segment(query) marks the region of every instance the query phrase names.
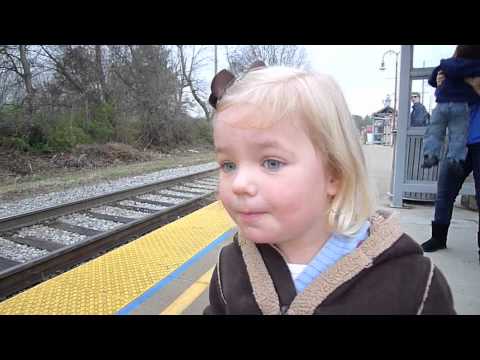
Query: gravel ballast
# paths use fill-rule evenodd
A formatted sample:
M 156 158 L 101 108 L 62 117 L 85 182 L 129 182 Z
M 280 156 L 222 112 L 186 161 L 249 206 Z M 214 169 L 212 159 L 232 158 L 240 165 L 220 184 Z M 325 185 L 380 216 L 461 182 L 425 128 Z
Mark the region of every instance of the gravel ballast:
M 57 229 L 42 225 L 34 225 L 32 226 L 23 228 L 17 233 L 21 237 L 37 237 L 44 240 L 57 242 L 66 245 L 71 245 L 76 243 L 86 238 L 86 236 L 58 229 Z
M 99 219 L 87 216 L 83 214 L 71 214 L 73 215 L 64 216 L 59 218 L 59 221 L 62 222 L 73 225 L 101 231 L 108 231 L 114 228 L 122 225 L 122 223 L 115 222 L 109 220 Z
M 25 245 L 16 243 L 0 237 L 0 256 L 5 258 L 23 263 L 48 254 L 48 251 L 35 248 Z
M 155 201 L 168 203 L 171 204 L 178 204 L 184 201 L 184 200 L 177 198 L 170 197 L 158 195 L 148 194 L 147 195 L 143 195 L 138 197 L 140 199 Z
M 167 169 L 139 176 L 127 177 L 112 181 L 106 181 L 91 185 L 81 186 L 63 191 L 49 193 L 26 198 L 9 202 L 0 201 L 0 218 L 9 217 L 23 213 L 41 209 L 84 199 L 130 188 L 181 176 L 185 176 L 196 172 L 215 169 L 219 166 L 214 162 L 210 162 L 205 164 Z
M 119 202 L 120 205 L 128 206 L 137 207 L 141 209 L 161 210 L 167 208 L 164 206 L 151 204 L 142 202 L 138 202 L 130 200 L 124 200 Z
M 138 219 L 146 216 L 150 214 L 147 212 L 129 210 L 110 206 L 102 206 L 95 208 L 91 209 L 91 212 L 96 213 L 115 216 L 129 218 L 134 219 Z

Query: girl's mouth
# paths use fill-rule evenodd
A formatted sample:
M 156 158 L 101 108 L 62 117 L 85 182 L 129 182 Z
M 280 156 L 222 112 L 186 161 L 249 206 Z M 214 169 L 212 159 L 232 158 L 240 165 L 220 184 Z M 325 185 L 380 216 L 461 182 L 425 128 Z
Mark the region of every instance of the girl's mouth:
M 263 212 L 239 212 L 238 215 L 240 219 L 244 222 L 254 222 L 259 220 L 262 216 L 263 215 L 267 213 Z

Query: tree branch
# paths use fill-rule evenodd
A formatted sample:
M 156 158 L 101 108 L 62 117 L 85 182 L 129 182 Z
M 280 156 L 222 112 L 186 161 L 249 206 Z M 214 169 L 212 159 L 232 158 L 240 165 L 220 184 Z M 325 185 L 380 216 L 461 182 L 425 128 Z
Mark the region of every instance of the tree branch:
M 66 69 L 44 46 L 41 46 L 42 49 L 47 55 L 54 63 L 56 65 L 56 69 L 55 70 L 64 76 L 81 94 L 85 93 L 85 89 L 72 77 Z

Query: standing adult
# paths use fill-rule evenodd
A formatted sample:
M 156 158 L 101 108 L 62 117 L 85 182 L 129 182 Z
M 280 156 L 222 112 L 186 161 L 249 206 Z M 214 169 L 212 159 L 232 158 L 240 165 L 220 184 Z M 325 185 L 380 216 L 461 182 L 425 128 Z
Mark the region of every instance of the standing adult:
M 435 214 L 432 223 L 432 237 L 421 246 L 425 252 L 431 252 L 446 248 L 447 237 L 455 201 L 466 178 L 473 172 L 475 187 L 477 205 L 480 209 L 480 105 L 476 104 L 470 107 L 470 114 L 466 161 L 462 164 L 463 172 L 458 172 L 452 167 L 448 161 L 441 161 L 437 189 L 437 198 L 435 204 Z M 477 93 L 480 94 L 480 77 L 468 78 L 464 80 L 472 86 Z M 438 87 L 445 79 L 445 75 L 440 71 L 436 79 Z M 480 229 L 478 229 L 477 236 L 477 240 L 479 251 L 479 262 L 480 260 Z M 479 225 L 480 223 L 480 212 L 479 214 Z
M 427 126 L 429 122 L 430 115 L 423 104 L 421 103 L 420 94 L 416 92 L 412 92 L 411 97 L 412 106 L 412 110 L 410 116 L 410 126 L 415 127 L 423 126 Z

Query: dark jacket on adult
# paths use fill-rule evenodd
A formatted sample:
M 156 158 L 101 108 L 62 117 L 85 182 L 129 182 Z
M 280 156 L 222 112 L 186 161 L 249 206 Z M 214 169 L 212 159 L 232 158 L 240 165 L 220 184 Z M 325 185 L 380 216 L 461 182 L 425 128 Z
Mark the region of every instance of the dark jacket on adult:
M 236 235 L 233 242 L 222 249 L 210 285 L 210 302 L 203 314 L 313 314 L 317 315 L 352 314 L 455 314 L 451 291 L 443 275 L 422 252 L 420 246 L 400 230 L 399 223 L 388 213 L 378 213 L 371 220 L 370 235 L 356 250 L 342 258 L 332 267 L 320 275 L 301 293 L 297 295 L 291 275 L 285 260 L 278 250 L 273 246 L 266 244 L 257 245 Z
M 449 58 L 447 59 L 442 59 L 439 66 L 434 69 L 428 81 L 431 86 L 437 88 L 435 92 L 436 102 L 440 103 L 453 102 L 466 102 L 470 104 L 479 103 L 480 101 L 480 97 L 469 84 L 465 83 L 464 78 L 480 76 L 480 60 L 476 60 L 460 58 Z M 440 69 L 445 73 L 446 77 L 441 86 L 437 87 L 436 78 Z
M 429 125 L 430 116 L 426 109 L 424 105 L 419 102 L 412 104 L 412 111 L 410 115 L 410 125 L 414 127 L 425 126 Z

